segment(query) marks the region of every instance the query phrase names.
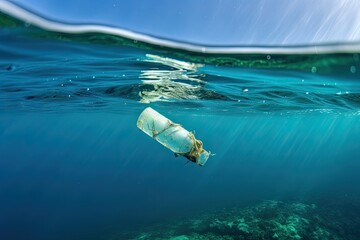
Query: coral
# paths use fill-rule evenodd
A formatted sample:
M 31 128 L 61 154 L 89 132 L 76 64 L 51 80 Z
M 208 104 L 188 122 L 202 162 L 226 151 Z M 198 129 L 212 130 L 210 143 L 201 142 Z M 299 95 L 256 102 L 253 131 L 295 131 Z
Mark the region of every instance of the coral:
M 278 201 L 265 201 L 255 205 L 242 208 L 237 208 L 225 209 L 215 212 L 209 212 L 192 219 L 188 219 L 155 227 L 146 232 L 134 234 L 134 239 L 141 240 L 153 239 L 192 240 L 213 240 L 217 239 L 230 240 L 266 240 L 270 239 L 279 240 L 298 240 L 302 239 L 327 240 L 354 239 L 358 237 L 350 235 L 344 231 L 345 227 L 348 223 L 345 218 L 338 213 L 327 209 L 321 209 L 314 204 L 298 203 L 289 203 Z
M 170 240 L 190 240 L 189 237 L 188 237 L 184 235 L 180 235 L 182 236 L 178 236 L 170 238 Z

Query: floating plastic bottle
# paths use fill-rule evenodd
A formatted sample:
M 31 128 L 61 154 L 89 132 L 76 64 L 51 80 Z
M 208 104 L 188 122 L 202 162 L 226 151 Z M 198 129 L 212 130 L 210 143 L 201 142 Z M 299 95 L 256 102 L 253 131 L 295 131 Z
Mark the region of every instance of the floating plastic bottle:
M 202 148 L 203 143 L 199 140 L 195 139 L 194 134 L 190 132 L 185 129 L 179 124 L 174 123 L 170 120 L 153 109 L 148 107 L 141 113 L 138 119 L 137 123 L 137 127 L 164 146 L 174 152 L 176 156 L 180 155 L 186 157 L 191 161 L 203 166 L 208 159 L 210 154 Z

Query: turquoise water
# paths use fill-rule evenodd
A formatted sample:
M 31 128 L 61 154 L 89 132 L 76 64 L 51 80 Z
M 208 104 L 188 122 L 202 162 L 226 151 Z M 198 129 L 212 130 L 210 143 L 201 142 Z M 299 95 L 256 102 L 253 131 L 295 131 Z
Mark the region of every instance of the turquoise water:
M 360 153 L 360 61 L 358 52 L 329 54 L 206 54 L 170 49 L 105 34 L 64 34 L 44 31 L 2 15 L 0 37 L 0 232 L 2 239 L 306 239 L 360 239 L 360 191 L 359 187 Z M 135 128 L 138 116 L 148 105 L 188 129 L 195 131 L 197 138 L 202 140 L 206 149 L 215 153 L 202 168 L 174 154 Z

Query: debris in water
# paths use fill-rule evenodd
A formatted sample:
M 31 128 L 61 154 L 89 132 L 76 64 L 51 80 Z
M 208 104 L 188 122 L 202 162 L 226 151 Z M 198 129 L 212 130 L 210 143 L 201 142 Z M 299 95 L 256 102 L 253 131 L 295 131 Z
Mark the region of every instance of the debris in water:
M 185 129 L 179 124 L 174 123 L 170 120 L 153 109 L 148 107 L 141 113 L 138 119 L 137 123 L 137 127 L 145 133 L 175 153 L 175 156 L 181 155 L 187 158 L 191 161 L 203 166 L 209 158 L 210 153 L 206 151 L 202 148 L 203 143 L 199 140 L 195 139 L 194 134 L 190 132 Z

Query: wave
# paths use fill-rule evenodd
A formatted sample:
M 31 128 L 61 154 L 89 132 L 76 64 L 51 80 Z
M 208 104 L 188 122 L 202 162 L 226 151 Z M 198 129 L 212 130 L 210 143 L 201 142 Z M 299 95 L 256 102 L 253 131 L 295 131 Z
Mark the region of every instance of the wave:
M 100 33 L 113 35 L 149 44 L 178 49 L 192 52 L 216 54 L 320 54 L 343 53 L 351 53 L 360 51 L 360 42 L 342 43 L 323 44 L 313 45 L 292 45 L 270 46 L 218 46 L 200 45 L 183 42 L 180 42 L 139 33 L 124 29 L 108 26 L 88 24 L 68 24 L 54 21 L 37 15 L 32 12 L 13 3 L 5 1 L 0 1 L 0 11 L 25 22 L 46 30 L 71 34 L 92 33 Z

